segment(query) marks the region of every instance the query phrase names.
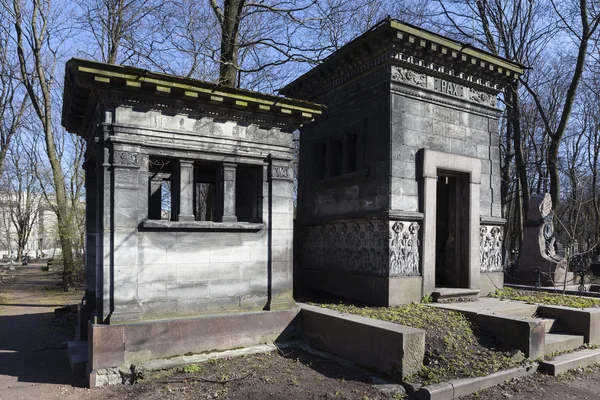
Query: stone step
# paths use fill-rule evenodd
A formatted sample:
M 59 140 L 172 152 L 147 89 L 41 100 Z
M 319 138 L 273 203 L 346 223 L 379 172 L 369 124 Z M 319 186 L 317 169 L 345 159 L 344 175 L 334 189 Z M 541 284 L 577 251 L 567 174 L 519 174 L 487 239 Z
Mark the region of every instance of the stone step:
M 545 327 L 545 332 L 548 333 L 552 332 L 556 332 L 560 330 L 560 326 L 559 322 L 555 319 L 549 318 L 541 318 L 541 320 Z
M 569 350 L 573 350 L 583 345 L 584 341 L 584 337 L 580 335 L 574 335 L 562 333 L 545 333 L 545 341 L 544 354 L 550 354 L 561 351 Z
M 545 371 L 554 376 L 566 372 L 571 369 L 586 367 L 600 362 L 600 349 L 581 349 L 571 353 L 559 355 L 553 358 L 552 360 L 544 361 L 540 364 L 540 368 Z
M 468 289 L 462 288 L 436 288 L 432 294 L 432 298 L 434 302 L 438 302 L 451 301 L 461 299 L 476 299 L 479 293 L 479 290 Z
M 71 369 L 73 376 L 84 376 L 86 373 L 88 357 L 88 341 L 69 341 L 67 344 L 68 356 Z

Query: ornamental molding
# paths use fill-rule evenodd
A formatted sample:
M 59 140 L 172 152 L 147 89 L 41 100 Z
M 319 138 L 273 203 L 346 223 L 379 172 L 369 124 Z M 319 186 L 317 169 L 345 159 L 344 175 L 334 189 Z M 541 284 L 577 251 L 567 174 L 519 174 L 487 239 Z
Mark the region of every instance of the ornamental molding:
M 392 92 L 401 94 L 439 104 L 450 106 L 460 110 L 467 110 L 489 117 L 498 118 L 500 113 L 497 109 L 493 111 L 486 107 L 481 107 L 480 104 L 460 102 L 460 99 L 453 100 L 448 98 L 448 100 L 444 100 L 440 97 L 432 97 L 430 93 L 425 93 L 421 91 L 417 91 L 411 87 L 407 87 L 401 84 L 395 83 L 392 86 Z
M 121 167 L 138 168 L 140 167 L 140 154 L 138 153 L 119 150 L 114 150 L 113 155 L 113 165 L 117 167 Z
M 272 179 L 287 180 L 292 180 L 292 174 L 290 168 L 289 168 L 285 166 L 273 166 L 272 169 L 272 173 L 271 175 Z
M 479 103 L 491 107 L 496 107 L 496 103 L 497 99 L 494 95 L 474 89 L 469 90 L 470 94 L 469 96 L 471 102 Z
M 242 125 L 249 125 L 253 124 L 266 129 L 278 128 L 282 130 L 291 132 L 299 126 L 302 122 L 291 122 L 285 117 L 279 118 L 273 115 L 254 112 L 210 105 L 199 103 L 194 103 L 194 105 L 184 104 L 177 100 L 173 99 L 154 97 L 150 96 L 146 97 L 140 97 L 131 93 L 125 95 L 113 92 L 105 94 L 105 99 L 118 106 L 140 108 L 148 111 L 153 110 L 172 112 L 178 114 L 186 114 L 191 117 L 196 117 L 200 120 L 203 118 L 212 118 L 215 120 L 223 120 L 236 122 Z
M 413 85 L 425 88 L 427 87 L 427 78 L 426 74 L 416 72 L 412 70 L 397 66 L 392 66 L 392 73 L 391 77 L 392 81 L 407 83 Z
M 309 226 L 305 228 L 303 237 L 302 260 L 303 268 L 363 273 L 379 276 L 389 276 L 388 233 L 388 223 L 381 220 L 358 220 L 349 222 L 340 222 Z
M 427 76 L 426 71 L 431 71 L 433 75 L 453 81 L 459 81 L 468 88 L 477 87 L 498 92 L 503 88 L 497 83 L 460 72 L 442 65 L 427 61 L 399 51 L 389 51 L 363 62 L 357 62 L 349 66 L 341 67 L 334 73 L 327 75 L 327 79 L 315 80 L 313 84 L 305 85 L 296 91 L 290 90 L 289 96 L 300 98 L 319 98 L 324 94 L 337 88 L 368 71 L 392 61 L 394 67 L 412 72 L 419 75 Z M 421 69 L 424 72 L 416 72 Z M 392 74 L 391 80 L 395 80 Z
M 503 232 L 503 228 L 499 226 L 494 226 L 480 225 L 480 262 L 481 272 L 499 272 L 503 271 L 502 254 Z

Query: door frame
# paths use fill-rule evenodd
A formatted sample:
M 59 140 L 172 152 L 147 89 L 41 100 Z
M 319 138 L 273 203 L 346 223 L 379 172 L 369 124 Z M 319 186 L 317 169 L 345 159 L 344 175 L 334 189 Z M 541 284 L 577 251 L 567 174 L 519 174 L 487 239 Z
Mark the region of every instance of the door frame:
M 468 239 L 468 288 L 473 289 L 479 289 L 480 279 L 480 267 L 479 250 L 480 206 L 481 162 L 479 159 L 426 149 L 423 149 L 421 170 L 422 174 L 423 196 L 422 203 L 423 215 L 422 260 L 422 285 L 423 296 L 435 292 L 436 238 L 437 186 L 438 170 L 460 173 L 468 175 L 469 204 Z

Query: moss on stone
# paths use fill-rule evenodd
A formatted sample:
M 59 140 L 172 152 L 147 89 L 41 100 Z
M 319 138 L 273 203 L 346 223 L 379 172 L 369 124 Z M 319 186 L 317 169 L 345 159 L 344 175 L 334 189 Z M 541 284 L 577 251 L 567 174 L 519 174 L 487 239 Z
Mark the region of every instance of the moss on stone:
M 500 349 L 499 343 L 482 333 L 477 326 L 459 312 L 437 308 L 417 303 L 391 307 L 358 307 L 353 305 L 337 304 L 314 304 L 342 312 L 386 321 L 425 330 L 425 357 L 421 371 L 415 376 L 405 377 L 405 381 L 416 382 L 427 384 L 436 383 L 452 379 L 484 376 L 492 373 L 518 366 L 522 363 L 512 358 L 509 349 Z
M 562 306 L 577 308 L 596 308 L 600 307 L 600 299 L 590 298 L 571 295 L 567 295 L 556 293 L 551 293 L 539 291 L 518 290 L 510 287 L 506 287 L 489 294 L 488 297 L 497 298 L 503 300 L 509 300 L 522 301 L 531 304 L 538 304 Z

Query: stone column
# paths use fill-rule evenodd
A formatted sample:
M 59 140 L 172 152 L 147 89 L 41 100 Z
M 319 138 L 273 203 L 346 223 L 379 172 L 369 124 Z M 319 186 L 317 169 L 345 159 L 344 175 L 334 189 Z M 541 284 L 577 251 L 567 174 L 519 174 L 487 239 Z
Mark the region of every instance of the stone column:
M 268 308 L 271 310 L 288 309 L 295 306 L 293 295 L 293 171 L 290 167 L 289 160 L 272 160 L 269 176 L 268 238 L 268 277 L 271 282 L 268 282 L 270 294 Z
M 424 215 L 423 225 L 422 278 L 422 297 L 426 294 L 431 294 L 435 289 L 435 270 L 436 256 L 435 252 L 436 246 L 436 223 L 437 201 L 436 197 L 437 189 L 437 175 L 425 176 L 423 179 L 423 201 L 424 205 L 423 209 Z
M 162 208 L 161 210 L 162 202 L 161 204 L 162 188 L 162 178 L 158 177 L 153 177 L 150 182 L 150 200 L 148 210 L 148 218 L 160 220 Z
M 178 221 L 194 221 L 193 203 L 194 201 L 194 178 L 193 161 L 189 160 L 179 160 L 180 172 L 179 176 L 180 180 L 179 184 L 180 192 L 179 198 L 180 203 Z M 235 174 L 234 176 L 234 185 L 235 183 Z M 235 188 L 234 190 L 234 196 L 235 194 Z
M 88 321 L 92 318 L 93 313 L 96 307 L 96 278 L 97 242 L 98 235 L 97 228 L 97 194 L 98 190 L 96 164 L 93 152 L 91 159 L 85 162 L 84 166 L 85 174 L 86 200 L 86 236 L 85 283 L 85 299 L 84 304 L 78 307 L 78 313 L 76 333 L 76 340 L 85 340 L 87 336 Z
M 138 252 L 138 192 L 147 190 L 145 186 L 140 189 L 139 180 L 141 165 L 140 149 L 136 147 L 119 145 L 114 147 L 112 153 L 112 213 L 110 235 L 111 241 L 110 246 L 108 275 L 112 278 L 109 283 L 111 307 L 110 324 L 115 324 L 139 320 L 141 315 L 137 298 Z
M 97 182 L 96 161 L 93 159 L 88 161 L 84 164 L 85 176 L 86 198 L 86 248 L 85 277 L 85 294 L 86 302 L 91 303 L 95 303 L 96 279 L 96 249 L 97 229 L 96 225 L 97 201 Z
M 223 163 L 223 211 L 222 222 L 237 222 L 236 209 L 236 169 L 237 165 L 233 163 Z

